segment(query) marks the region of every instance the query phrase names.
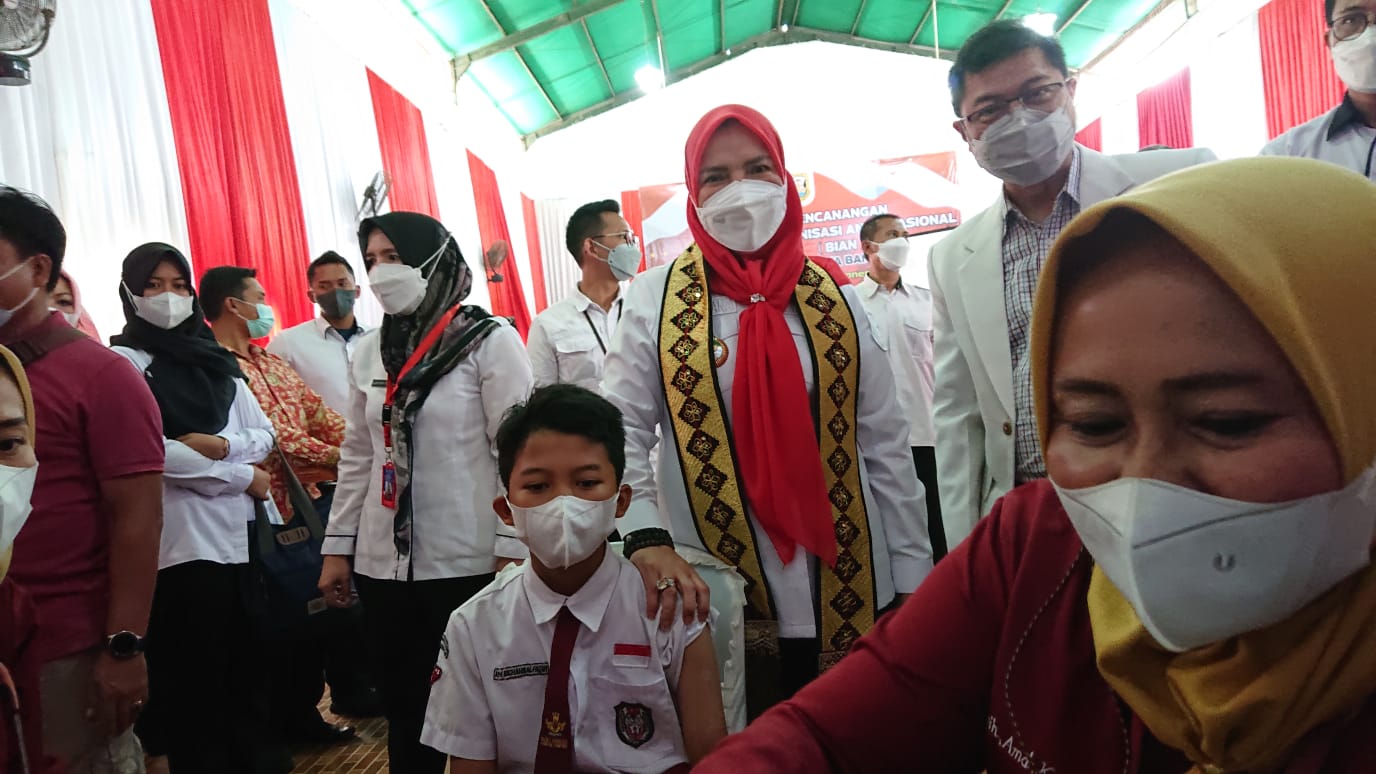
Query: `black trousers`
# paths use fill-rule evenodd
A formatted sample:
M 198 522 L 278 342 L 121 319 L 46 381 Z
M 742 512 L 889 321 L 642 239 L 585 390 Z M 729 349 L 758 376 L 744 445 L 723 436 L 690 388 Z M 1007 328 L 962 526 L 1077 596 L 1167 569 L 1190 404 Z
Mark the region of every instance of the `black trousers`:
M 388 746 L 391 772 L 395 774 L 444 774 L 448 756 L 419 743 L 429 696 L 432 671 L 438 660 L 440 640 L 451 613 L 489 583 L 495 575 L 486 574 L 471 577 L 420 581 L 379 580 L 355 574 L 355 580 L 362 603 L 372 652 L 372 674 L 379 680 L 389 726 Z
M 934 447 L 911 447 L 917 475 L 924 487 L 928 516 L 928 523 L 934 561 L 938 561 L 947 554 L 948 550 L 941 512 Z
M 244 599 L 249 578 L 247 565 L 229 565 L 206 561 L 194 561 L 159 570 L 152 604 L 147 646 L 150 699 L 135 728 L 150 755 L 167 755 L 172 774 L 237 774 L 255 769 L 259 745 L 266 727 L 258 688 L 263 682 L 263 654 L 254 645 Z

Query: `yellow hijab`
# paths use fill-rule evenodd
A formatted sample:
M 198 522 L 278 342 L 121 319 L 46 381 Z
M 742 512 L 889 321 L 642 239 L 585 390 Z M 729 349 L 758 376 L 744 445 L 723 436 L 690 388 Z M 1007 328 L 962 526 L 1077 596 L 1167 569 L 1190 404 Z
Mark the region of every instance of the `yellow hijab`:
M 1147 218 L 1188 248 L 1231 288 L 1272 336 L 1306 385 L 1337 447 L 1347 484 L 1376 461 L 1376 212 L 1376 184 L 1339 167 L 1311 160 L 1267 157 L 1216 163 L 1180 171 L 1086 210 L 1066 227 L 1048 258 L 1038 286 L 1031 337 L 1032 383 L 1043 450 L 1050 425 L 1050 354 L 1056 314 L 1058 277 L 1065 258 L 1089 236 L 1112 243 L 1112 234 L 1094 234 L 1110 212 L 1131 211 Z M 1145 630 L 1131 606 L 1101 571 L 1095 568 L 1087 600 L 1100 672 L 1159 739 L 1183 751 L 1205 771 L 1268 772 L 1284 765 L 1307 732 L 1359 709 L 1376 690 L 1376 565 L 1370 565 L 1282 623 L 1179 655 L 1161 648 Z
M 21 363 L 16 355 L 7 348 L 0 345 L 0 366 L 8 371 L 9 375 L 18 386 L 23 405 L 27 431 L 26 440 L 31 446 L 34 442 L 35 426 L 34 404 L 29 383 Z M 7 574 L 12 558 L 12 545 L 0 547 L 0 581 Z

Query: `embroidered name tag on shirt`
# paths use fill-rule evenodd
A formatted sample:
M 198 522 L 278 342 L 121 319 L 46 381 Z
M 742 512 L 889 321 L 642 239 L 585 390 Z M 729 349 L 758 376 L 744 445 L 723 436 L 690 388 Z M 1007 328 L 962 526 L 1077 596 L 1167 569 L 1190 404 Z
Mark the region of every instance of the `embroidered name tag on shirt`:
M 614 666 L 645 668 L 649 666 L 651 651 L 650 646 L 644 644 L 618 643 L 614 646 L 612 662 Z
M 493 674 L 493 681 L 501 681 L 536 676 L 543 676 L 549 673 L 549 662 L 540 662 L 495 668 Z
M 385 388 L 387 385 L 387 379 L 373 379 L 371 385 L 374 388 Z

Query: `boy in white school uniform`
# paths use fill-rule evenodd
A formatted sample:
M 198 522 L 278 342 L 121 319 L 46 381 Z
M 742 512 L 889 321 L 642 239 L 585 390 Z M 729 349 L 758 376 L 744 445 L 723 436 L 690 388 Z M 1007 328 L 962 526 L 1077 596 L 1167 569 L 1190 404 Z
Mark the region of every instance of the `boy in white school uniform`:
M 606 540 L 631 501 L 631 488 L 622 484 L 625 434 L 619 411 L 606 400 L 580 387 L 556 384 L 536 390 L 526 404 L 512 408 L 497 434 L 499 472 L 509 494 L 494 501 L 496 511 L 530 549 L 530 562 L 508 571 L 452 614 L 442 641 L 421 742 L 451 755 L 451 774 L 550 773 L 580 771 L 685 772 L 726 734 L 719 676 L 710 636 L 702 623 L 684 624 L 678 616 L 670 631 L 658 630 L 658 617 L 647 619 L 645 585 L 632 563 L 609 550 Z

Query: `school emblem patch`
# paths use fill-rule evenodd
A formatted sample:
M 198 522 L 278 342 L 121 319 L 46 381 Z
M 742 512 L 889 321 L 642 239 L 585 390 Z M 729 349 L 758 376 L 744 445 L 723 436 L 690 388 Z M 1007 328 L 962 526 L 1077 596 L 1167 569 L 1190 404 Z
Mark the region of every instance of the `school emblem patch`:
M 616 724 L 616 729 L 618 736 L 622 742 L 634 748 L 639 748 L 652 739 L 654 732 L 654 724 L 652 714 L 649 708 L 642 704 L 624 702 L 615 706 Z

